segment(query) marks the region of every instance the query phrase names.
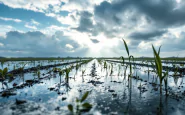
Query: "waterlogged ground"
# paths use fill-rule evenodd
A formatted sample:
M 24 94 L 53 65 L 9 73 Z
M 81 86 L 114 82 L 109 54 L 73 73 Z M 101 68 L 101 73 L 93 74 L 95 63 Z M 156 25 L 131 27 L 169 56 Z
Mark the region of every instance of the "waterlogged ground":
M 17 115 L 34 114 L 32 115 L 43 114 L 45 115 L 50 114 L 57 114 L 61 115 L 70 114 L 70 113 L 66 105 L 70 104 L 75 105 L 76 97 L 81 98 L 83 94 L 87 91 L 89 91 L 89 95 L 85 101 L 93 105 L 92 109 L 89 112 L 81 114 L 104 115 L 121 115 L 125 114 L 140 115 L 154 115 L 158 114 L 173 115 L 185 115 L 185 90 L 184 77 L 174 77 L 170 76 L 174 73 L 171 72 L 168 79 L 168 87 L 169 95 L 167 98 L 165 95 L 165 89 L 162 95 L 160 95 L 158 81 L 156 75 L 150 71 L 149 74 L 146 67 L 137 67 L 137 69 L 134 69 L 133 76 L 139 76 L 140 79 L 130 78 L 132 80 L 128 80 L 129 67 L 126 72 L 126 76 L 124 76 L 125 67 L 119 64 L 113 63 L 113 68 L 111 73 L 111 63 L 107 63 L 109 68 L 105 69 L 102 64 L 99 64 L 97 60 L 93 60 L 87 64 L 82 65 L 78 70 L 74 69 L 70 72 L 69 86 L 66 85 L 64 76 L 60 77 L 57 73 L 53 73 L 46 74 L 49 70 L 52 70 L 52 67 L 48 70 L 41 70 L 41 74 L 45 74 L 41 76 L 43 78 L 40 82 L 35 84 L 31 86 L 28 86 L 12 91 L 17 94 L 12 96 L 6 97 L 0 97 L 0 111 L 2 115 L 9 115 L 13 114 Z M 8 88 L 11 88 L 14 83 L 20 85 L 24 82 L 21 76 L 17 76 L 14 80 L 8 83 Z M 32 72 L 24 74 L 24 81 L 36 78 Z M 16 99 L 21 100 L 26 100 L 26 103 L 20 104 L 16 104 Z M 63 69 L 71 65 L 57 67 Z M 82 76 L 82 71 L 85 70 L 84 76 Z M 92 67 L 95 62 L 95 69 Z M 0 89 L 1 93 L 4 89 Z M 98 74 L 96 76 L 92 74 Z M 0 88 L 2 88 L 1 84 Z M 153 69 L 149 68 L 151 70 Z

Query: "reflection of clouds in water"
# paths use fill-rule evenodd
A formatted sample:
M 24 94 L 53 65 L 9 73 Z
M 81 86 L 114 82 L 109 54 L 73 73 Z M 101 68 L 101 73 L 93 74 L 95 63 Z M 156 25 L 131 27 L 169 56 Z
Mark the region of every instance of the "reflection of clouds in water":
M 176 87 L 182 85 L 183 81 L 183 76 L 182 78 L 180 77 L 170 77 L 169 80 L 169 86 L 172 87 Z
M 67 97 L 66 101 L 69 103 L 74 103 L 76 100 L 76 96 L 78 99 L 80 95 L 79 94 L 78 89 L 77 91 L 74 87 L 73 90 L 72 88 L 68 94 L 67 93 Z
M 56 115 L 67 114 L 68 110 L 67 111 L 67 107 L 64 109 L 59 110 L 61 111 L 56 111 L 55 109 L 58 105 L 54 103 L 39 103 L 39 104 L 36 102 L 29 101 L 26 103 L 21 105 L 17 105 L 14 103 L 13 102 L 5 105 L 0 104 L 1 105 L 0 110 L 2 115 L 9 115 L 13 113 L 15 114 L 13 115 L 36 115 L 40 114 L 49 115 Z

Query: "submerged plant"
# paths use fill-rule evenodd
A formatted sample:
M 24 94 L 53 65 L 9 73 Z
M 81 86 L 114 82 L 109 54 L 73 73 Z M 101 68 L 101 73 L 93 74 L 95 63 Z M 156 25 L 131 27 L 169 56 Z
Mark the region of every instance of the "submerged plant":
M 60 82 L 61 84 L 61 77 L 64 73 L 64 71 L 59 69 Z
M 109 77 L 110 76 L 112 76 L 113 72 L 113 65 L 112 62 L 110 68 L 111 66 L 110 70 L 111 69 Z
M 5 89 L 3 87 L 3 83 L 6 77 L 12 77 L 13 75 L 8 73 L 8 68 L 7 67 L 3 69 L 0 69 L 0 76 L 2 84 L 2 88 Z
M 86 70 L 82 70 L 82 75 L 83 77 Z
M 84 81 L 84 77 L 83 77 L 85 73 L 86 70 L 82 70 L 82 81 Z
M 64 71 L 66 76 L 65 77 L 67 85 L 69 82 L 69 74 L 71 70 L 71 66 L 70 68 L 66 68 Z
M 24 67 L 27 66 L 25 65 L 29 63 L 23 63 L 25 62 L 21 63 L 22 65 L 19 69 L 21 72 L 21 76 L 23 80 L 23 85 L 24 83 L 24 74 L 23 70 L 24 72 Z
M 37 74 L 38 79 L 40 79 L 40 74 L 41 74 L 39 70 L 38 69 Z
M 90 76 L 94 77 L 97 76 L 96 71 L 97 73 L 96 69 L 96 65 L 97 64 L 93 63 L 91 69 L 91 71 Z
M 84 102 L 88 96 L 89 94 L 88 90 L 82 97 L 81 99 L 76 98 L 76 102 L 74 107 L 72 104 L 69 104 L 68 106 L 68 110 L 74 115 L 79 115 L 83 112 L 89 112 L 92 107 L 92 105 L 90 103 L 86 102 Z
M 6 60 L 1 60 L 1 64 L 2 70 L 3 68 L 5 61 Z
M 107 69 L 107 64 L 105 60 L 104 63 L 104 69 Z

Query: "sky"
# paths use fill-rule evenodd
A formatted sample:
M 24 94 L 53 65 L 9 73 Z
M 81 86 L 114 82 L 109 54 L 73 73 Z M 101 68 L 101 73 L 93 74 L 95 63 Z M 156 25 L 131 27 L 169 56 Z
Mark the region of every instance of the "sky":
M 152 43 L 157 48 L 162 45 L 160 57 L 169 57 L 174 56 L 185 57 L 185 0 L 0 0 L 0 56 L 7 57 L 52 57 L 56 56 L 63 57 L 69 56 L 92 57 L 115 57 L 122 56 L 126 57 L 127 55 L 122 38 L 127 42 L 131 55 L 138 57 L 144 56 L 151 57 L 153 56 L 152 47 Z

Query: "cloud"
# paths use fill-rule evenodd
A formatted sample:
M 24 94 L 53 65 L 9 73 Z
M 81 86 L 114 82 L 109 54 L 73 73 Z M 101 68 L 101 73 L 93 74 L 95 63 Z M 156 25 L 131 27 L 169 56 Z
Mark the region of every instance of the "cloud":
M 11 21 L 18 22 L 16 23 L 23 22 L 21 21 L 23 20 L 10 18 L 0 17 L 1 20 L 7 21 Z
M 79 25 L 77 28 L 73 28 L 76 29 L 77 31 L 84 32 L 91 32 L 93 28 L 93 23 L 91 17 L 94 16 L 90 13 L 86 11 L 82 12 L 81 11 L 79 15 L 81 16 L 80 20 Z
M 33 26 L 26 24 L 25 27 L 30 29 L 37 30 L 37 27 L 35 26 Z
M 0 25 L 0 29 L 1 27 L 0 32 L 0 37 L 5 38 L 6 37 L 6 33 L 15 29 L 11 26 L 9 25 Z
M 40 25 L 40 23 L 36 21 L 33 19 L 32 18 L 31 23 L 35 25 Z
M 136 0 L 117 0 L 110 2 L 105 1 L 95 7 L 95 15 L 104 21 L 112 23 L 117 24 L 123 23 L 122 18 L 126 18 L 126 17 L 122 16 L 121 18 L 120 14 L 123 14 L 130 10 L 130 13 L 134 12 L 136 14 L 133 16 L 137 17 L 140 15 L 144 15 L 151 21 L 159 26 L 178 26 L 182 24 L 185 24 L 185 1 L 181 2 L 182 5 L 180 5 L 175 1 L 177 0 L 160 0 L 152 1 L 144 0 L 140 1 Z M 127 14 L 127 17 L 131 16 L 128 14 Z M 135 19 L 132 21 L 136 21 L 137 19 L 132 18 Z
M 32 18 L 30 22 L 26 22 L 25 27 L 30 29 L 37 30 L 37 26 L 39 26 L 41 24 L 33 19 Z
M 21 8 L 29 10 L 32 10 L 38 12 L 43 12 L 48 9 L 50 5 L 53 6 L 60 6 L 61 2 L 61 0 L 32 0 L 28 2 L 29 1 L 21 0 L 0 0 L 0 2 L 5 3 L 3 4 L 10 6 L 8 7 L 17 8 Z
M 25 31 L 18 37 L 29 38 L 34 40 L 37 38 L 45 42 L 49 48 L 52 47 L 59 49 L 58 52 L 63 51 L 62 54 L 69 54 L 73 55 L 79 51 L 79 55 L 82 50 L 85 52 L 90 48 L 91 50 L 88 54 L 92 53 L 94 57 L 95 52 L 100 52 L 98 56 L 105 55 L 122 55 L 118 53 L 125 51 L 124 45 L 120 41 L 123 37 L 127 42 L 131 51 L 137 51 L 137 48 L 143 54 L 148 54 L 151 44 L 157 45 L 163 45 L 163 50 L 168 52 L 181 50 L 185 47 L 181 44 L 185 41 L 183 30 L 185 29 L 185 1 L 179 0 L 100 0 L 96 1 L 88 0 L 52 0 L 48 1 L 44 0 L 34 0 L 27 2 L 23 0 L 0 0 L 6 5 L 7 5 L 13 8 L 10 8 L 1 4 L 2 9 L 6 9 L 7 12 L 1 12 L 1 17 L 9 18 L 9 22 L 1 21 L 11 26 L 11 30 L 7 28 L 0 30 L 0 35 L 3 35 L 5 39 L 7 37 L 3 34 L 12 30 L 19 30 L 19 23 L 15 23 L 12 19 L 19 19 L 25 22 L 23 26 L 27 27 L 21 30 Z M 26 32 L 30 30 L 37 30 L 41 32 L 43 37 L 36 36 L 34 32 L 33 36 L 28 34 L 31 34 Z M 39 42 L 36 45 L 42 48 L 46 46 Z M 6 47 L 8 43 L 0 42 L 5 45 L 2 47 Z M 58 53 L 49 50 L 53 55 Z M 29 53 L 31 51 L 24 50 L 24 53 Z M 67 41 L 62 41 L 61 37 L 66 39 Z M 104 50 L 107 49 L 107 51 L 97 51 L 100 50 Z M 93 50 L 94 47 L 99 50 Z M 19 51 L 23 52 L 20 47 Z M 16 14 L 24 14 L 22 15 L 14 15 Z M 16 29 L 15 24 L 18 26 Z M 168 49 L 172 46 L 171 50 Z M 32 38 L 34 35 L 36 38 Z M 56 44 L 54 46 L 50 44 Z M 10 48 L 9 51 L 13 51 Z M 70 40 L 70 42 L 66 42 Z
M 134 32 L 129 35 L 129 37 L 134 39 L 137 40 L 151 40 L 155 37 L 159 37 L 163 35 L 163 34 L 167 32 L 166 30 L 161 30 L 149 31 L 145 30 L 147 31 L 142 32 L 144 31 L 138 32 Z
M 101 42 L 95 39 L 91 39 L 92 42 L 94 43 L 98 43 Z
M 11 31 L 9 32 L 8 32 L 5 39 L 0 39 L 0 43 L 3 44 L 0 51 L 3 56 L 41 56 L 39 57 L 48 56 L 75 56 L 79 55 L 83 56 L 88 49 L 86 48 L 82 48 L 78 43 L 71 39 L 67 36 L 64 36 L 62 31 L 57 31 L 54 35 L 50 36 L 48 36 L 38 31 L 29 32 L 23 33 L 21 33 L 17 31 Z

